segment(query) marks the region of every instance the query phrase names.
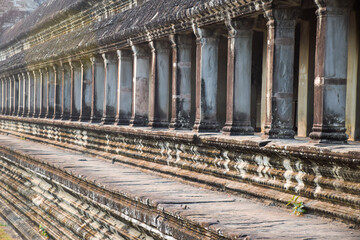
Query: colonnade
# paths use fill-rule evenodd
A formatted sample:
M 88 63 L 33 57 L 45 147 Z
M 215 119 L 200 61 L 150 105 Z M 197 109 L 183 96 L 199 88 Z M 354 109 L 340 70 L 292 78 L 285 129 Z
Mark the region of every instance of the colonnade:
M 154 128 L 191 129 L 198 132 L 221 132 L 231 135 L 254 135 L 254 127 L 251 123 L 251 97 L 253 33 L 255 18 L 248 17 L 237 19 L 226 18 L 222 27 L 217 26 L 199 27 L 193 22 L 193 33 L 173 34 L 167 38 L 151 39 L 146 43 L 136 44 L 129 40 L 129 47 L 78 58 L 76 57 L 35 67 L 5 76 L 0 79 L 1 107 L 1 114 L 25 117 L 58 119 L 76 121 L 88 121 L 92 123 L 138 126 L 148 126 Z M 346 87 L 347 77 L 349 16 L 352 0 L 323 1 L 315 0 L 317 7 L 316 57 L 314 87 L 314 124 L 310 139 L 333 142 L 343 142 L 347 140 L 345 125 Z M 294 126 L 293 101 L 295 45 L 295 33 L 299 8 L 270 8 L 265 10 L 267 24 L 266 37 L 266 73 L 266 83 L 261 87 L 265 89 L 265 133 L 271 138 L 291 138 L 295 137 Z M 219 81 L 219 49 L 220 37 L 227 35 L 227 48 L 226 79 Z M 218 84 L 226 84 L 226 109 L 225 124 L 219 126 L 218 115 Z

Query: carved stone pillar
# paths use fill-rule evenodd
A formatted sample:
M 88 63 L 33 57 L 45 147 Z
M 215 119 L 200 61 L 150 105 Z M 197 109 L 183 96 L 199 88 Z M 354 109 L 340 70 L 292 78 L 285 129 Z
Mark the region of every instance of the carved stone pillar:
M 268 33 L 267 48 L 267 82 L 266 86 L 267 106 L 265 132 L 271 138 L 278 138 L 289 139 L 294 138 L 292 107 L 293 99 L 294 58 L 295 44 L 295 32 L 296 20 L 299 10 L 291 8 L 279 9 L 274 8 L 266 11 Z
M 17 116 L 21 116 L 22 115 L 23 105 L 23 78 L 21 73 L 19 73 L 18 75 L 17 73 L 18 85 L 18 103 L 17 112 Z
M 83 59 L 81 60 L 82 70 L 82 74 L 83 78 L 81 84 L 81 100 L 80 115 L 79 120 L 82 121 L 88 121 L 90 120 L 92 101 L 92 88 L 93 84 L 92 79 L 92 65 L 90 60 L 89 58 L 87 59 Z
M 100 122 L 101 119 L 103 114 L 104 98 L 104 60 L 99 56 L 93 56 L 95 57 L 91 57 L 93 82 L 93 88 L 92 111 L 91 115 L 90 122 Z
M 117 87 L 118 85 L 117 92 L 117 112 L 115 121 L 115 125 L 129 125 L 131 116 L 132 94 L 132 73 L 133 75 L 132 68 L 132 58 L 131 51 L 127 50 L 117 50 L 118 60 L 118 82 Z
M 217 94 L 218 72 L 218 56 L 219 34 L 215 31 L 211 29 L 206 29 L 194 27 L 194 32 L 197 38 L 196 63 L 197 68 L 196 71 L 196 116 L 193 130 L 199 132 L 215 132 L 219 131 L 219 127 L 217 119 Z
M 9 91 L 10 93 L 9 88 L 10 86 L 8 77 L 5 77 L 4 82 L 5 80 L 5 99 L 6 97 L 5 102 L 5 110 L 4 114 L 7 115 L 9 114 L 10 110 L 10 101 L 9 103 L 10 98 Z
M 0 106 L 1 110 L 0 108 L 0 114 L 3 114 L 4 104 L 3 106 L 4 102 L 4 92 L 3 79 L 0 79 L 0 85 L 1 89 L 0 94 L 1 94 L 0 99 L 1 103 Z
M 150 68 L 149 59 L 149 55 L 143 47 L 132 45 L 133 57 L 133 82 L 132 95 L 133 93 L 132 102 L 132 116 L 130 122 L 130 126 L 146 126 L 148 121 L 149 103 L 149 76 Z
M 81 84 L 83 76 L 82 75 L 83 71 L 82 70 L 82 64 L 78 61 L 71 61 L 69 62 L 70 68 L 71 83 L 70 112 L 70 119 L 71 121 L 75 121 L 79 120 L 80 113 L 81 99 Z
M 48 97 L 47 85 L 48 79 L 48 72 L 47 67 L 44 68 L 39 70 L 40 76 L 40 86 L 41 84 L 40 93 L 40 109 L 39 118 L 44 118 L 46 114 L 47 109 Z
M 70 118 L 71 100 L 71 68 L 69 64 L 70 63 L 61 63 L 62 79 L 62 90 L 63 88 L 62 95 L 62 112 L 61 119 L 63 120 L 67 120 Z
M 11 115 L 16 116 L 17 116 L 19 108 L 19 80 L 17 75 L 13 75 L 13 114 Z
M 353 0 L 315 0 L 318 7 L 317 14 L 318 18 L 317 27 L 316 52 L 316 61 L 314 87 L 314 121 L 313 130 L 309 137 L 314 141 L 321 142 L 343 143 L 347 141 L 348 137 L 345 127 L 346 88 L 347 80 L 347 72 L 348 40 L 349 24 L 350 8 L 353 4 Z
M 151 75 L 149 89 L 150 87 L 149 110 L 149 126 L 154 128 L 161 127 L 166 128 L 169 124 L 169 113 L 170 103 L 169 99 L 170 71 L 170 46 L 169 41 L 151 41 L 150 46 L 152 54 L 151 69 Z
M 27 72 L 23 73 L 22 72 L 23 84 L 23 107 L 21 116 L 24 117 L 26 117 L 28 112 L 28 91 L 28 84 L 29 82 Z
M 224 134 L 235 135 L 250 135 L 255 131 L 251 125 L 251 82 L 252 58 L 252 41 L 253 33 L 252 28 L 254 24 L 254 19 L 243 19 L 233 22 L 229 19 L 226 23 L 229 31 L 228 36 L 228 53 L 227 76 L 227 94 L 226 123 L 222 130 Z
M 115 121 L 116 111 L 117 90 L 118 68 L 118 61 L 117 56 L 118 55 L 114 54 L 107 53 L 102 55 L 104 62 L 104 103 L 103 110 L 104 108 L 103 114 L 102 121 L 101 119 L 102 124 L 107 124 L 111 123 L 112 125 Z
M 34 105 L 35 107 L 34 100 L 34 75 L 32 71 L 28 71 L 27 73 L 28 83 L 28 102 L 28 111 L 27 115 L 28 117 L 32 117 L 34 113 Z
M 55 84 L 56 78 L 54 70 L 54 65 L 47 67 L 48 71 L 48 74 L 47 89 L 47 97 L 48 95 L 47 102 L 47 111 L 46 118 L 53 118 L 54 114 L 54 110 L 55 88 Z
M 177 129 L 190 129 L 191 97 L 191 58 L 192 40 L 191 36 L 185 35 L 171 35 L 170 39 L 172 50 L 172 110 L 171 117 L 170 128 Z
M 53 67 L 54 77 L 54 106 L 53 119 L 58 119 L 61 117 L 62 109 L 62 69 L 59 65 L 55 64 L 51 67 Z
M 41 87 L 40 74 L 38 70 L 34 70 L 33 72 L 34 80 L 34 112 L 33 117 L 37 118 L 39 116 L 41 105 Z

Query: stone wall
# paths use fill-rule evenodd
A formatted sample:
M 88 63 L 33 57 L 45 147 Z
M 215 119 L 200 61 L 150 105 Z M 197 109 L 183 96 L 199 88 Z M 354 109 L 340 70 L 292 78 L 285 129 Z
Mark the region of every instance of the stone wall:
M 360 196 L 360 175 L 358 167 L 360 161 L 356 148 L 340 149 L 333 147 L 322 148 L 299 141 L 289 142 L 263 140 L 259 138 L 250 138 L 236 139 L 229 137 L 199 135 L 188 132 L 179 133 L 130 128 L 126 127 L 89 125 L 85 123 L 64 122 L 48 120 L 36 120 L 30 121 L 23 119 L 7 117 L 0 117 L 0 132 L 4 134 L 10 134 L 23 138 L 51 144 L 77 151 L 98 156 L 114 162 L 118 161 L 123 163 L 182 178 L 191 181 L 211 186 L 218 189 L 252 196 L 261 199 L 267 199 L 284 204 L 294 195 L 302 196 L 310 211 L 322 215 L 333 217 L 356 224 L 360 224 Z

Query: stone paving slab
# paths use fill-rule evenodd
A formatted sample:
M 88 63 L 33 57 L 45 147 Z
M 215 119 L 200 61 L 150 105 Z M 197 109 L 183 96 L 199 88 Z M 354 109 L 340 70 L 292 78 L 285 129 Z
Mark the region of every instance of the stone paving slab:
M 107 189 L 148 199 L 160 209 L 176 214 L 220 232 L 229 233 L 244 236 L 249 236 L 253 239 L 360 239 L 360 231 L 351 229 L 346 225 L 338 222 L 307 214 L 301 218 L 291 215 L 289 210 L 267 205 L 224 192 L 217 192 L 201 188 L 143 172 L 137 169 L 117 163 L 116 164 L 90 156 L 68 151 L 63 149 L 9 136 L 0 135 L 0 148 L 3 147 L 21 152 L 66 170 L 71 171 L 77 175 L 105 186 Z

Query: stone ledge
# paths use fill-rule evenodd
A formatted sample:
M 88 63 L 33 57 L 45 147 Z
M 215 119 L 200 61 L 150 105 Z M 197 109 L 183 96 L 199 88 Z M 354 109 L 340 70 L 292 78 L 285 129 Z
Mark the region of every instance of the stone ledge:
M 60 203 L 65 200 L 78 211 L 90 204 L 103 208 L 106 212 L 118 215 L 124 214 L 136 219 L 138 224 L 142 222 L 178 239 L 223 239 L 268 238 L 272 239 L 304 238 L 308 237 L 334 239 L 341 237 L 348 239 L 358 239 L 360 233 L 355 230 L 349 230 L 346 226 L 310 215 L 300 218 L 291 215 L 281 209 L 262 205 L 225 193 L 218 193 L 193 187 L 142 173 L 124 166 L 103 161 L 90 156 L 62 150 L 58 148 L 19 139 L 9 136 L 0 136 L 3 143 L 1 151 L 6 158 L 2 158 L 1 181 L 6 183 L 17 176 L 22 176 L 21 181 L 16 181 L 10 184 L 13 194 L 19 194 L 32 200 L 39 208 L 44 210 L 53 217 L 57 207 L 53 209 L 45 206 L 51 206 L 54 200 Z M 58 203 L 66 220 L 70 208 Z M 74 195 L 74 198 L 63 193 L 62 189 Z M 99 214 L 101 224 L 105 224 L 103 216 Z M 40 192 L 42 197 L 38 197 L 34 191 Z M 68 225 L 64 221 L 63 225 L 71 228 L 72 224 Z M 102 225 L 106 228 L 112 228 L 108 225 Z M 30 184 L 25 183 L 29 178 Z M 172 229 L 177 224 L 178 228 Z M 87 222 L 89 227 L 92 223 Z M 124 219 L 124 215 L 119 219 Z
M 309 209 L 319 214 L 337 218 L 357 225 L 360 221 L 359 217 L 360 203 L 359 197 L 360 189 L 358 169 L 358 159 L 351 159 L 346 156 L 347 152 L 337 146 L 326 146 L 327 151 L 301 140 L 287 141 L 279 141 L 274 144 L 268 144 L 264 147 L 260 147 L 263 140 L 259 137 L 234 137 L 198 135 L 191 132 L 171 131 L 155 131 L 144 128 L 138 128 L 103 126 L 73 122 L 50 121 L 41 119 L 36 119 L 29 124 L 25 119 L 9 117 L 4 117 L 9 121 L 0 121 L 1 131 L 37 141 L 51 144 L 109 159 L 159 172 L 225 190 L 271 200 L 284 203 L 294 194 L 303 196 L 309 204 Z M 353 151 L 350 156 L 356 156 Z M 297 143 L 305 145 L 299 147 Z M 13 123 L 10 119 L 18 121 Z M 347 145 L 350 150 L 352 145 Z

